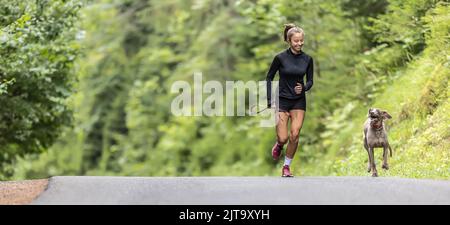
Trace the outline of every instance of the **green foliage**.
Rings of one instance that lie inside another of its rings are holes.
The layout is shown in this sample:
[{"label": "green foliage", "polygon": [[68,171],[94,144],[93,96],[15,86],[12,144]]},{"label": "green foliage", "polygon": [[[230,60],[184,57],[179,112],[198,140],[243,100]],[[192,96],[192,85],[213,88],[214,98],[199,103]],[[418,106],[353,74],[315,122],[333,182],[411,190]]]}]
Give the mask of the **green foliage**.
[{"label": "green foliage", "polygon": [[[388,121],[389,138],[395,154],[390,160],[392,169],[382,173],[382,176],[393,176],[423,178],[443,178],[448,179],[450,175],[449,129],[448,125],[449,119],[448,113],[449,105],[448,91],[450,74],[449,70],[449,60],[445,56],[449,54],[450,42],[448,38],[449,24],[449,9],[448,4],[440,3],[434,8],[428,11],[422,19],[427,30],[424,41],[427,45],[422,53],[414,60],[402,69],[398,70],[392,80],[382,85],[384,91],[379,91],[371,106],[387,110],[393,117],[393,121]],[[362,145],[362,136],[356,134],[362,133],[362,127],[367,109],[361,106],[354,109],[357,113],[350,115],[352,119],[340,134],[347,138],[337,138],[338,141],[332,141],[330,154],[326,157],[329,161],[324,165],[318,168],[309,168],[313,173],[337,175],[366,175],[365,169],[367,162],[367,155]],[[375,153],[379,163],[381,159],[381,149]],[[436,47],[433,43],[441,43],[440,48]],[[334,116],[330,121],[336,120]]]},{"label": "green foliage", "polygon": [[[170,102],[176,96],[169,91],[174,81],[182,80],[193,84],[193,72],[202,71],[204,81],[264,80],[267,70],[274,55],[287,47],[282,41],[283,24],[293,22],[301,26],[306,32],[305,51],[315,58],[315,85],[308,95],[308,109],[300,137],[300,143],[293,167],[294,173],[300,175],[365,175],[367,155],[362,145],[362,126],[369,106],[387,109],[394,118],[387,122],[394,153],[391,163],[391,170],[381,175],[388,176],[431,178],[449,178],[448,112],[449,20],[448,4],[443,1],[415,0],[358,1],[354,0],[318,1],[263,0],[251,1],[186,1],[182,0],[158,1],[101,0],[90,3],[82,10],[80,32],[84,54],[76,62],[77,76],[76,91],[67,103],[73,110],[74,126],[60,130],[61,136],[45,153],[20,157],[14,167],[14,179],[33,178],[60,175],[192,176],[268,176],[279,175],[280,165],[271,159],[270,150],[276,138],[275,128],[259,128],[260,117],[174,117],[170,111]],[[4,6],[0,11],[6,12],[0,23],[21,26],[31,19],[26,16],[17,16],[18,9]],[[0,99],[11,91],[19,80],[2,77],[0,85]],[[48,39],[39,43],[51,45]],[[67,28],[51,28],[52,32]],[[377,161],[381,151],[376,151]]]},{"label": "green foliage", "polygon": [[81,3],[77,1],[12,1],[0,0],[0,106],[0,174],[11,176],[13,172],[8,164],[14,162],[16,157],[32,153],[39,153],[49,148],[59,135],[61,128],[70,124],[71,118],[71,112],[65,102],[72,92],[72,85],[74,78],[72,69],[74,61],[78,54],[79,47],[75,41],[75,31],[74,26]]}]

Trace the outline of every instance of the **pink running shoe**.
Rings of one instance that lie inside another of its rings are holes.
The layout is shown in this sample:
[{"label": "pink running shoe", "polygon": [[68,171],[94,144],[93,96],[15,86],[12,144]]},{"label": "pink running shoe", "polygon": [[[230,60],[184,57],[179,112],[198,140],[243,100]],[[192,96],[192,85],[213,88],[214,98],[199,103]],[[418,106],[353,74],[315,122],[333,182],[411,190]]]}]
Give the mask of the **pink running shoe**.
[{"label": "pink running shoe", "polygon": [[282,177],[293,177],[293,175],[290,171],[290,169],[288,165],[284,165],[282,169]]},{"label": "pink running shoe", "polygon": [[282,148],[283,150],[283,145],[281,145],[277,142],[276,142],[272,149],[272,156],[274,160],[278,160],[281,154]]}]

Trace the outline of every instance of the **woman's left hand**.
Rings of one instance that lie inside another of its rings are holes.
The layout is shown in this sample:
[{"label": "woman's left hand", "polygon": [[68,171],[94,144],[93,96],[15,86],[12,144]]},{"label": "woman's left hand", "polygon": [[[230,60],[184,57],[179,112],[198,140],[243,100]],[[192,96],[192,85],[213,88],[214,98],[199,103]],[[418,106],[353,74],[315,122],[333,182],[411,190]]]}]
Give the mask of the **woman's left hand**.
[{"label": "woman's left hand", "polygon": [[302,90],[302,86],[301,83],[297,83],[297,86],[295,86],[295,90],[296,94],[301,94]]}]

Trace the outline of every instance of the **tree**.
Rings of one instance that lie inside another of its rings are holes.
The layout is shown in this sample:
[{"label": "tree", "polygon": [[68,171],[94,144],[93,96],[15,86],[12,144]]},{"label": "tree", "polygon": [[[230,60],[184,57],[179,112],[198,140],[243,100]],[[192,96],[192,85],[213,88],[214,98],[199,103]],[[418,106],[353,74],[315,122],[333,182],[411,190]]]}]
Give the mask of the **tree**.
[{"label": "tree", "polygon": [[38,1],[0,0],[0,130],[0,163],[2,172],[7,176],[11,174],[11,170],[5,165],[14,161],[16,156],[45,151],[55,140],[58,136],[61,128],[70,124],[71,118],[71,112],[65,102],[72,92],[72,85],[74,81],[73,70],[73,63],[80,51],[75,41],[76,29],[74,29],[78,11],[81,7],[81,2],[72,0]]}]

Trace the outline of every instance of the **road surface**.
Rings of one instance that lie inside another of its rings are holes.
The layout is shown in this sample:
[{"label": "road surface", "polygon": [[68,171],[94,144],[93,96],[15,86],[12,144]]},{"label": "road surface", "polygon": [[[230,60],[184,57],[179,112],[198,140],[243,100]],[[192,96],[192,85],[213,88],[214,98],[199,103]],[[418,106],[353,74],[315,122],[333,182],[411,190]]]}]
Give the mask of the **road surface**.
[{"label": "road surface", "polygon": [[450,181],[394,178],[373,177],[297,177],[293,178],[271,177],[101,177],[79,176],[59,176],[50,178],[48,188],[31,204],[108,204],[130,204],[134,205],[145,204],[156,205],[160,204],[169,205],[286,205],[349,204],[445,204],[450,205]]}]

